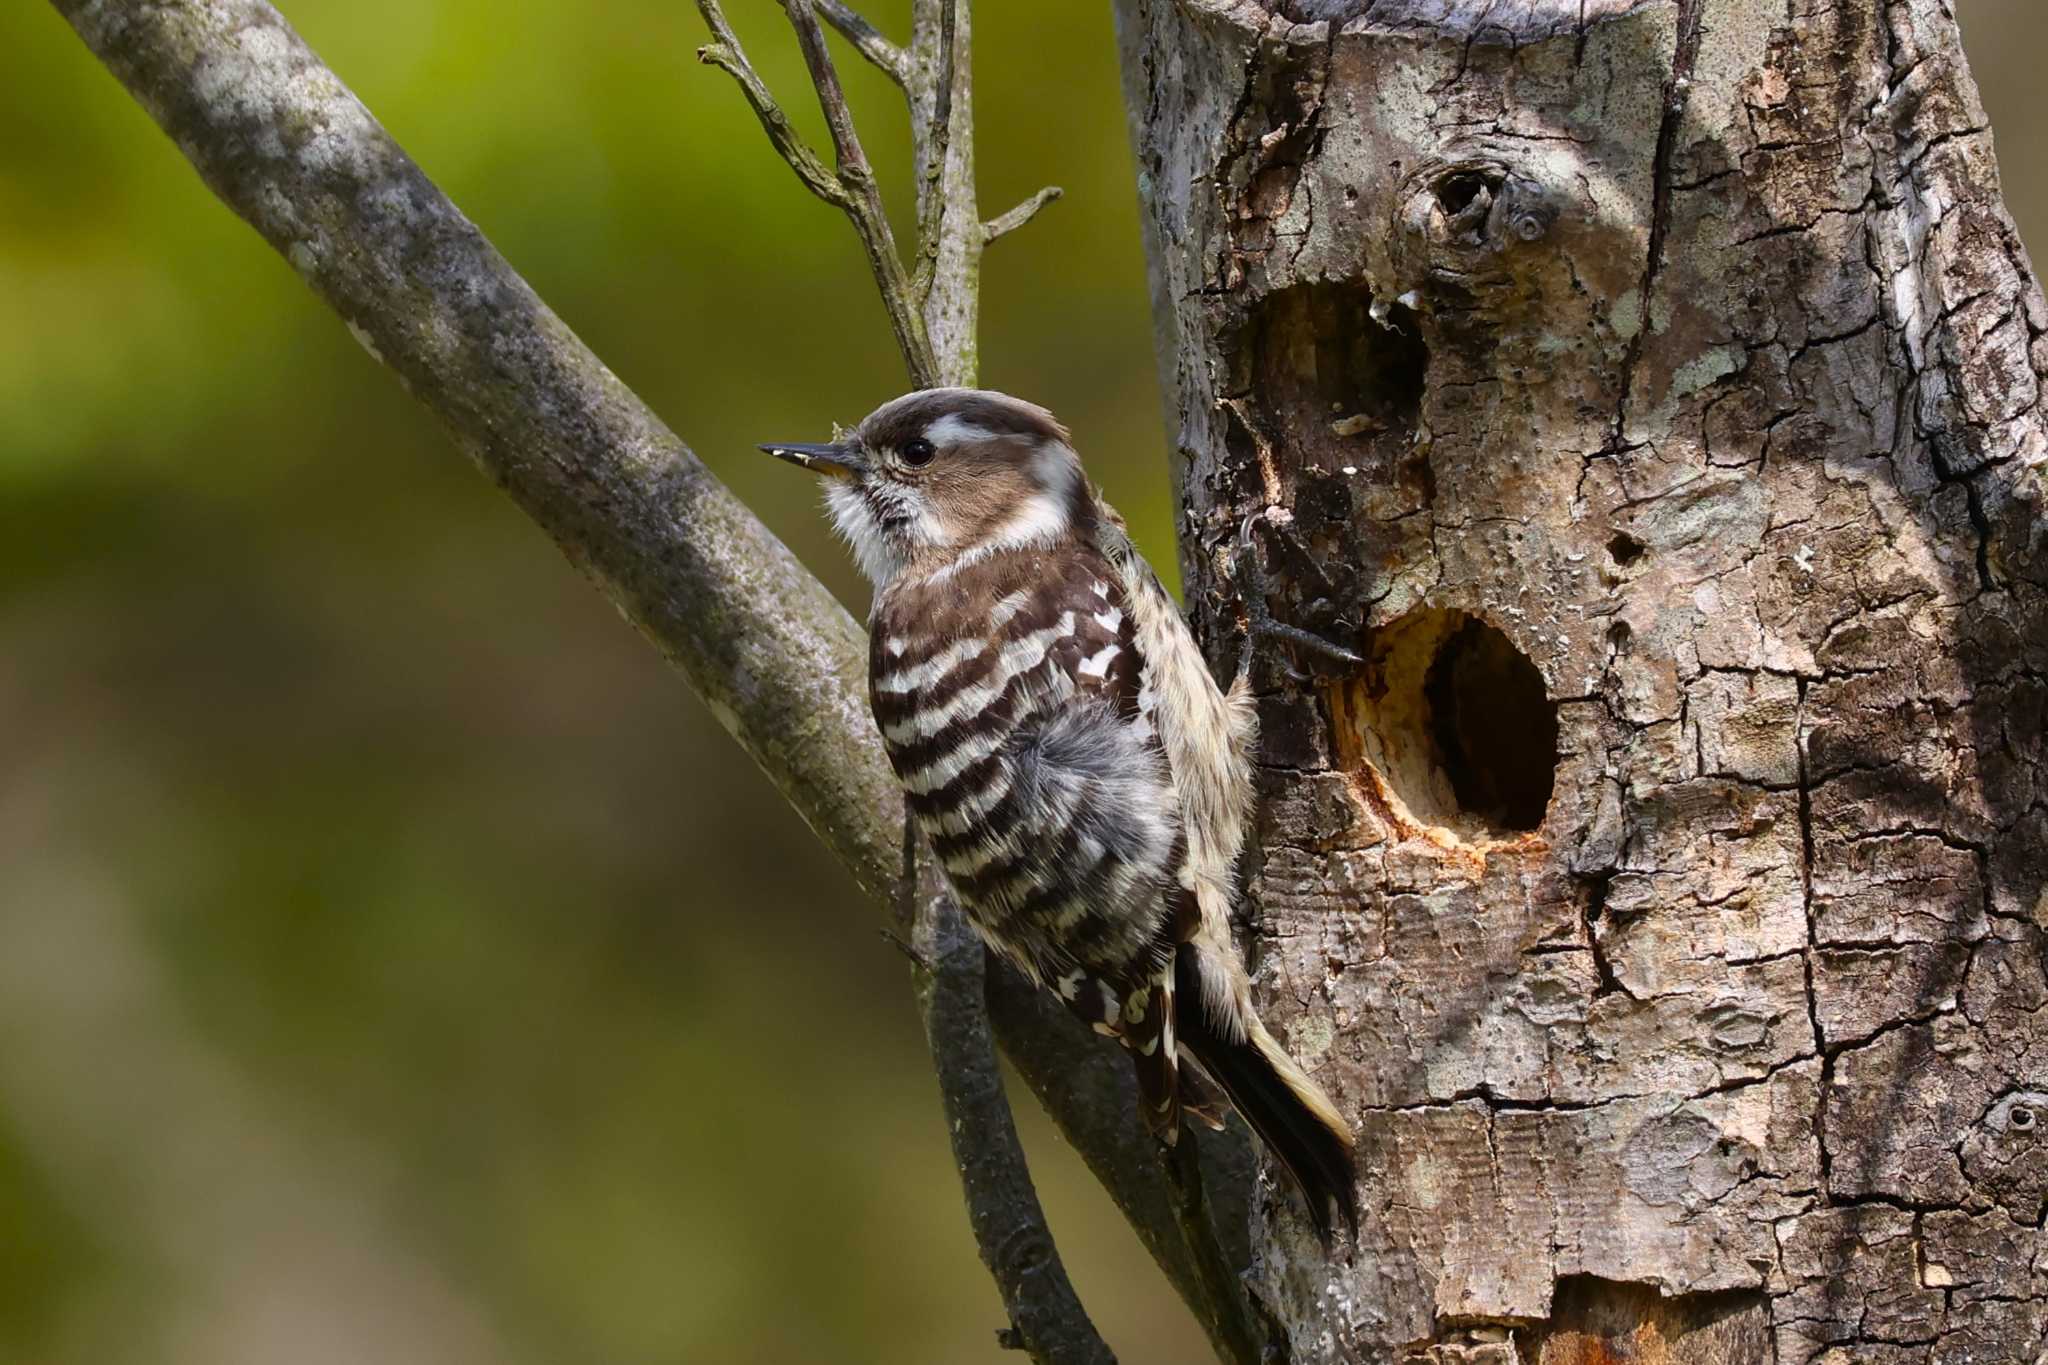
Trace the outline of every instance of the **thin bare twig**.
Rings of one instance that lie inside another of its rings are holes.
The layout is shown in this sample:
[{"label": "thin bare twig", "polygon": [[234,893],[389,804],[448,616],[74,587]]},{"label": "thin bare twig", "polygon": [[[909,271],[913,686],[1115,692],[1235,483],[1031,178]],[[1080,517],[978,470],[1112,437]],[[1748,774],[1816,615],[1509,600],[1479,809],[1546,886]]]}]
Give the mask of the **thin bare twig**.
[{"label": "thin bare twig", "polygon": [[[960,7],[964,0],[934,0],[938,7],[939,25],[935,58],[936,82],[930,94],[933,110],[926,147],[921,150],[927,179],[926,192],[920,199],[920,230],[924,245],[935,250],[943,234],[943,220],[946,204],[942,186],[953,139],[956,86],[960,77]],[[932,286],[933,278],[929,274],[923,284],[927,290]]]},{"label": "thin bare twig", "polygon": [[1115,1365],[1115,1357],[1095,1330],[1066,1273],[1035,1190],[1005,1091],[985,998],[986,953],[978,936],[969,929],[930,857],[915,858],[905,871],[915,897],[911,934],[912,949],[931,969],[914,973],[920,1012],[937,1071],[952,1150],[979,1252],[1001,1294],[1011,1327],[999,1337],[1041,1365]]},{"label": "thin bare twig", "polygon": [[699,61],[729,73],[739,86],[774,147],[811,192],[826,202],[842,209],[848,208],[848,194],[822,160],[808,147],[749,62],[715,0],[700,0],[699,8],[717,40],[696,50]]},{"label": "thin bare twig", "polygon": [[816,0],[818,10],[822,17],[868,61],[891,77],[899,87],[907,87],[909,79],[909,57],[903,49],[890,42],[873,24],[841,0]]},{"label": "thin bare twig", "polygon": [[1058,186],[1049,186],[1041,189],[1021,203],[983,225],[982,231],[985,242],[992,242],[1023,227],[1031,221],[1049,204],[1063,197],[1064,190]]},{"label": "thin bare twig", "polygon": [[862,147],[812,0],[781,0],[797,39],[834,143],[838,181],[849,196],[845,208],[861,241],[914,387],[930,387],[940,382],[939,370],[921,312],[916,305],[910,280],[897,249],[871,166]]},{"label": "thin bare twig", "polygon": [[966,0],[938,0],[940,7],[940,42],[938,58],[939,79],[935,99],[935,124],[932,147],[935,159],[943,162],[952,133],[951,122],[956,79],[960,73],[959,47],[960,11]]},{"label": "thin bare twig", "polygon": [[697,6],[715,41],[698,50],[699,60],[725,71],[735,79],[776,150],[813,194],[847,213],[862,244],[904,362],[917,388],[939,383],[937,365],[869,165],[861,147],[812,0],[784,0],[784,6],[803,51],[834,142],[836,169],[828,170],[819,156],[810,149],[750,63],[718,0],[697,0]]}]

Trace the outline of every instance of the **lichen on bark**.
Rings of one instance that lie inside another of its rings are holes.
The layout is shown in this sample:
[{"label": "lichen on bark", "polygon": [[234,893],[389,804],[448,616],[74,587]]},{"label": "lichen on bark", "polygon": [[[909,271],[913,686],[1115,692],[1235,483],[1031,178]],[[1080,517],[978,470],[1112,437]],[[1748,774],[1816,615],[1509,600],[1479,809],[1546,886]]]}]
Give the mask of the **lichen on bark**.
[{"label": "lichen on bark", "polygon": [[[1190,605],[1219,641],[1236,618],[1229,537],[1258,508],[1282,616],[1360,646],[1366,670],[1305,681],[1262,671],[1263,803],[1247,923],[1268,1008],[1360,1125],[1365,1232],[1349,1264],[1318,1256],[1277,1191],[1260,1202],[1255,1283],[1295,1360],[1589,1360],[1593,1342],[1677,1361],[2029,1360],[2048,1346],[2047,1117],[2031,1118],[2048,1083],[2048,537],[2041,514],[2048,312],[2000,196],[1989,134],[1949,8],[1935,0],[1449,0],[1119,0],[1120,29],[1168,397]],[[1525,790],[1554,723],[1547,801],[1532,823],[1501,793]]]}]

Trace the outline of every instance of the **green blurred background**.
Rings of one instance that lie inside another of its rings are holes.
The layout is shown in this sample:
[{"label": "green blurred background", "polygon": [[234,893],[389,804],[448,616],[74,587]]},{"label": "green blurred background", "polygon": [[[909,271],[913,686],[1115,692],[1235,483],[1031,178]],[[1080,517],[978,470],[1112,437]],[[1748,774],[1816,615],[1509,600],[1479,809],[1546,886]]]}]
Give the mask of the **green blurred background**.
[{"label": "green blurred background", "polygon": [[[970,1242],[901,961],[877,936],[874,915],[682,685],[197,178],[45,4],[0,8],[0,1362],[994,1362],[1001,1310]],[[562,315],[854,606],[864,599],[801,479],[751,451],[757,439],[811,437],[859,416],[903,382],[852,235],[775,161],[728,80],[691,60],[702,35],[688,0],[287,0],[289,18]],[[1069,196],[988,258],[982,379],[1055,407],[1159,564],[1171,565],[1162,438],[1131,174],[1105,0],[982,4],[977,29],[982,198],[990,214],[1049,181]],[[1064,1252],[1099,1323],[1128,1365],[1206,1359],[1200,1336],[1085,1173],[1024,1097],[1017,1106]],[[2034,0],[1959,0],[2022,229],[2048,234],[2048,96],[2036,85],[2048,17]],[[894,203],[903,204],[905,122],[890,90],[850,56],[842,65]],[[815,110],[768,0],[728,0],[758,65],[815,134]],[[870,10],[901,35],[906,0]]]}]

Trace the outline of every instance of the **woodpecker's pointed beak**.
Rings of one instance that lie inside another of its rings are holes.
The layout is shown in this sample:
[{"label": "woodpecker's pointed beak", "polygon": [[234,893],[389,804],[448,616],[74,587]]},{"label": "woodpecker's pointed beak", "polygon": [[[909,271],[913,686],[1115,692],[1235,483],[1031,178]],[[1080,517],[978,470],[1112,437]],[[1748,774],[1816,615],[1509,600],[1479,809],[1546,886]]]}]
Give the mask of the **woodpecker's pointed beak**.
[{"label": "woodpecker's pointed beak", "polygon": [[857,446],[852,442],[819,444],[761,444],[758,449],[791,463],[830,477],[849,478],[856,476],[864,467]]}]

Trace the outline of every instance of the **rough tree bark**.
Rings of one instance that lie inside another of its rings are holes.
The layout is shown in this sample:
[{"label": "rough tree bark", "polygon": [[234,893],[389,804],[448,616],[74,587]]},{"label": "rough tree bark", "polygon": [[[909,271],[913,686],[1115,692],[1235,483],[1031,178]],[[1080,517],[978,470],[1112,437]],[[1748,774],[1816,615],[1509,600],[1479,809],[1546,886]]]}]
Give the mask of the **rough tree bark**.
[{"label": "rough tree bark", "polygon": [[2048,311],[2000,198],[1989,130],[1944,0],[1118,0],[1192,604],[1217,642],[1236,618],[1227,541],[1246,512],[1263,507],[1276,610],[1370,655],[1360,677],[1264,676],[1263,814],[1249,901],[1263,1007],[1360,1125],[1364,1235],[1351,1261],[1327,1262],[1267,1186],[1253,1281],[1293,1361],[2048,1361],[2048,743],[2048,535],[2041,516]]}]

